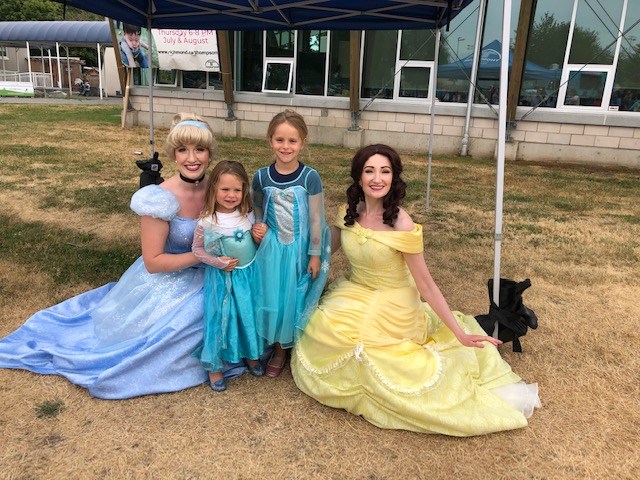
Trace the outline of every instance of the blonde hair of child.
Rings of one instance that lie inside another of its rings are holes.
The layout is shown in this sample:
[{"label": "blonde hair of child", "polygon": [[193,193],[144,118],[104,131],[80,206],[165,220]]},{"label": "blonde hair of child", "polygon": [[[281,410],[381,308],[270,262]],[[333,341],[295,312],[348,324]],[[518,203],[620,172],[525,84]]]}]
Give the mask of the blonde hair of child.
[{"label": "blonde hair of child", "polygon": [[236,177],[242,184],[242,198],[238,209],[241,215],[245,216],[253,210],[250,194],[250,186],[248,176],[244,167],[240,162],[223,160],[215,165],[208,178],[207,189],[205,196],[205,205],[200,217],[212,216],[215,220],[216,199],[217,189],[221,176],[225,174],[230,174]]},{"label": "blonde hair of child", "polygon": [[[215,158],[217,151],[217,144],[212,131],[207,122],[202,118],[192,113],[178,113],[173,117],[170,131],[166,139],[165,146],[165,151],[171,160],[175,160],[175,150],[180,147],[188,145],[194,145],[205,148],[209,151],[210,159]],[[180,125],[180,123],[188,120],[193,121],[202,122],[203,127],[188,124]]]},{"label": "blonde hair of child", "polygon": [[284,123],[288,123],[296,129],[303,142],[305,142],[308,136],[308,129],[303,116],[291,109],[287,109],[275,115],[270,122],[267,131],[267,139],[271,139],[275,132],[278,126]]}]

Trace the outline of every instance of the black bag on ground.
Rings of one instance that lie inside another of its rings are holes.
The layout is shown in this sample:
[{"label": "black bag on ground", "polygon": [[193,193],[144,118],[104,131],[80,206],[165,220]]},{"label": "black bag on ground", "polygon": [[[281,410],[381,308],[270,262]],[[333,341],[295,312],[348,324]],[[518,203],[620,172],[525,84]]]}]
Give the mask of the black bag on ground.
[{"label": "black bag on ground", "polygon": [[495,304],[493,297],[493,279],[488,280],[488,288],[490,300],[489,315],[479,315],[475,317],[478,322],[488,335],[493,335],[496,320],[498,324],[498,338],[505,343],[512,341],[514,353],[523,351],[518,337],[525,335],[528,329],[536,329],[538,325],[537,318],[534,312],[523,304],[522,293],[531,286],[531,281],[527,279],[521,282],[500,278],[499,307]]},{"label": "black bag on ground", "polygon": [[160,170],[162,169],[162,164],[158,157],[158,152],[155,152],[152,159],[142,160],[137,160],[136,164],[142,171],[140,174],[140,188],[149,185],[158,185],[164,181],[160,174]]}]

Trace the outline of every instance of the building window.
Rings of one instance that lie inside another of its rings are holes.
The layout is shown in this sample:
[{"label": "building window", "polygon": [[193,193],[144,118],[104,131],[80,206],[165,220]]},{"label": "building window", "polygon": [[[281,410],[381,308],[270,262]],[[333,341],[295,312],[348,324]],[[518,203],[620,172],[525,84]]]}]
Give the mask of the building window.
[{"label": "building window", "polygon": [[6,46],[0,46],[0,59],[3,59],[8,60],[9,58],[8,54],[8,50]]},{"label": "building window", "polygon": [[617,34],[622,12],[623,0],[607,0],[605,9],[602,3],[588,0],[578,0],[571,47],[568,64],[596,64],[611,65],[613,61]]},{"label": "building window", "polygon": [[154,86],[176,87],[177,83],[177,70],[171,69],[154,69]]},{"label": "building window", "polygon": [[573,22],[569,35],[571,44],[566,65],[565,65],[558,95],[563,105],[569,108],[581,107],[600,108],[608,107],[613,86],[613,79],[615,68],[613,64],[618,42],[617,37],[623,13],[624,0],[609,0],[606,11],[601,3],[593,4],[585,0],[578,0],[574,7]]},{"label": "building window", "polygon": [[567,93],[565,96],[564,105],[577,106],[601,106],[607,77],[607,72],[579,71],[570,70],[567,86]]},{"label": "building window", "polygon": [[282,31],[265,31],[265,52],[262,83],[262,92],[269,93],[291,93],[293,71],[295,52],[295,44],[296,32],[293,30],[284,30]]},{"label": "building window", "polygon": [[431,30],[410,30],[399,32],[400,44],[399,54],[395,70],[399,75],[394,84],[394,98],[428,98],[434,64],[435,44],[435,33]]},{"label": "building window", "polygon": [[638,75],[638,66],[640,62],[640,23],[634,25],[640,17],[640,2],[628,2],[623,31],[624,35],[620,43],[618,62],[613,89],[609,109],[612,110],[640,112],[640,75]]},{"label": "building window", "polygon": [[452,20],[449,31],[441,31],[441,41],[439,53],[437,88],[437,97],[440,102],[467,103],[470,80],[473,61],[474,45],[479,15],[479,0],[474,0],[463,12]]},{"label": "building window", "polygon": [[372,97],[389,99],[393,98],[393,91],[397,49],[397,31],[367,31],[364,35],[364,53],[362,65],[362,88],[361,97],[366,98],[372,98]]},{"label": "building window", "polygon": [[268,93],[289,93],[291,90],[293,64],[293,60],[266,60],[265,64],[262,91]]},{"label": "building window", "polygon": [[207,73],[202,71],[182,71],[182,84],[183,88],[188,89],[207,89]]},{"label": "building window", "polygon": [[236,50],[238,56],[236,62],[236,89],[240,91],[255,92],[260,92],[262,88],[263,70],[263,41],[264,35],[262,31],[250,31],[246,32],[238,32],[236,36],[238,48]]},{"label": "building window", "polygon": [[350,85],[350,31],[335,31],[330,33],[329,58],[329,70],[327,96],[337,96],[348,97]]},{"label": "building window", "polygon": [[237,49],[236,66],[236,90],[272,93],[294,93],[303,95],[328,96],[349,96],[349,49],[350,35],[348,31],[330,32],[326,30],[303,30],[299,31],[285,30],[286,31],[240,32],[236,34]]},{"label": "building window", "polygon": [[326,82],[324,80],[326,76],[328,39],[328,31],[323,30],[298,31],[296,70],[296,93],[306,95],[324,95]]},{"label": "building window", "polygon": [[519,105],[543,107],[557,107],[557,94],[561,80],[562,71],[570,27],[573,5],[555,0],[538,0],[536,10],[530,31],[519,101]]},{"label": "building window", "polygon": [[208,72],[208,83],[209,89],[223,90],[222,76],[221,72]]}]

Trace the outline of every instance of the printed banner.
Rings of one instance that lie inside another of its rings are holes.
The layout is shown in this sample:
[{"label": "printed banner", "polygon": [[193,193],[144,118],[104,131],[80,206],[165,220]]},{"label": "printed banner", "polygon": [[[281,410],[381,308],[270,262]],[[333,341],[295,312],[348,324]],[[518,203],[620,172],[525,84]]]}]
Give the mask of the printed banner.
[{"label": "printed banner", "polygon": [[150,61],[153,66],[163,69],[175,69],[187,71],[199,71],[220,72],[216,30],[152,29],[153,41],[153,50],[149,52],[147,29],[127,24],[118,24],[117,29],[122,60],[125,66],[133,68],[147,68]]},{"label": "printed banner", "polygon": [[188,71],[199,71],[220,72],[217,39],[215,30],[188,30],[154,29],[152,32],[158,53],[159,67],[165,69],[176,69]]}]

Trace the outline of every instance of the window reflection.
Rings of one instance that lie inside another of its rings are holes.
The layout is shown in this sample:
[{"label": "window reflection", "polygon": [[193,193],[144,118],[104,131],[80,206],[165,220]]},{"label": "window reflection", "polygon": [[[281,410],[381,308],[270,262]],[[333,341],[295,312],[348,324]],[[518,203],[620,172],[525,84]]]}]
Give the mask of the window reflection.
[{"label": "window reflection", "polygon": [[238,46],[237,50],[239,55],[237,73],[237,89],[242,91],[257,92],[261,91],[262,87],[263,67],[263,32],[249,32],[240,32],[238,36]]},{"label": "window reflection", "polygon": [[638,67],[640,64],[640,24],[633,26],[640,18],[640,2],[637,1],[628,3],[624,29],[624,37],[622,38],[615,80],[610,105],[613,110],[640,112],[640,78]]},{"label": "window reflection", "polygon": [[266,31],[266,57],[294,57],[295,30],[282,30],[280,31]]},{"label": "window reflection", "polygon": [[207,89],[207,79],[206,72],[200,71],[182,71],[182,80],[183,88],[192,89]]},{"label": "window reflection", "polygon": [[469,83],[473,58],[473,50],[479,13],[479,0],[474,0],[464,11],[453,19],[450,26],[449,32],[443,31],[441,35],[441,41],[439,53],[437,88],[436,95],[439,101],[444,102],[467,103]]},{"label": "window reflection", "polygon": [[610,0],[606,2],[607,9],[605,10],[602,2],[595,2],[591,0],[579,0],[578,7],[569,59],[569,63],[576,64],[612,64],[615,50],[615,43],[622,12],[623,0]]},{"label": "window reflection", "polygon": [[299,31],[298,36],[297,68],[296,69],[296,93],[307,95],[324,95],[324,88],[327,42],[327,36],[328,32],[325,30],[311,30],[309,31]]},{"label": "window reflection", "polygon": [[367,31],[365,34],[365,40],[363,70],[362,93],[363,98],[377,97],[378,98],[393,98],[393,91],[397,44],[397,31]]},{"label": "window reflection", "polygon": [[535,14],[530,31],[525,60],[525,64],[519,100],[519,105],[543,107],[556,107],[558,91],[562,73],[562,67],[566,50],[573,6],[571,2],[559,2],[555,0],[538,0]]},{"label": "window reflection", "polygon": [[328,87],[327,94],[330,96],[340,96],[349,97],[350,79],[350,35],[349,31],[335,31],[331,33]]},{"label": "window reflection", "polygon": [[593,106],[598,107],[602,105],[602,101],[605,84],[607,76],[607,72],[570,71],[564,105],[568,105]]},{"label": "window reflection", "polygon": [[401,71],[399,97],[426,98],[428,97],[429,81],[431,69],[423,67],[403,67]]}]

